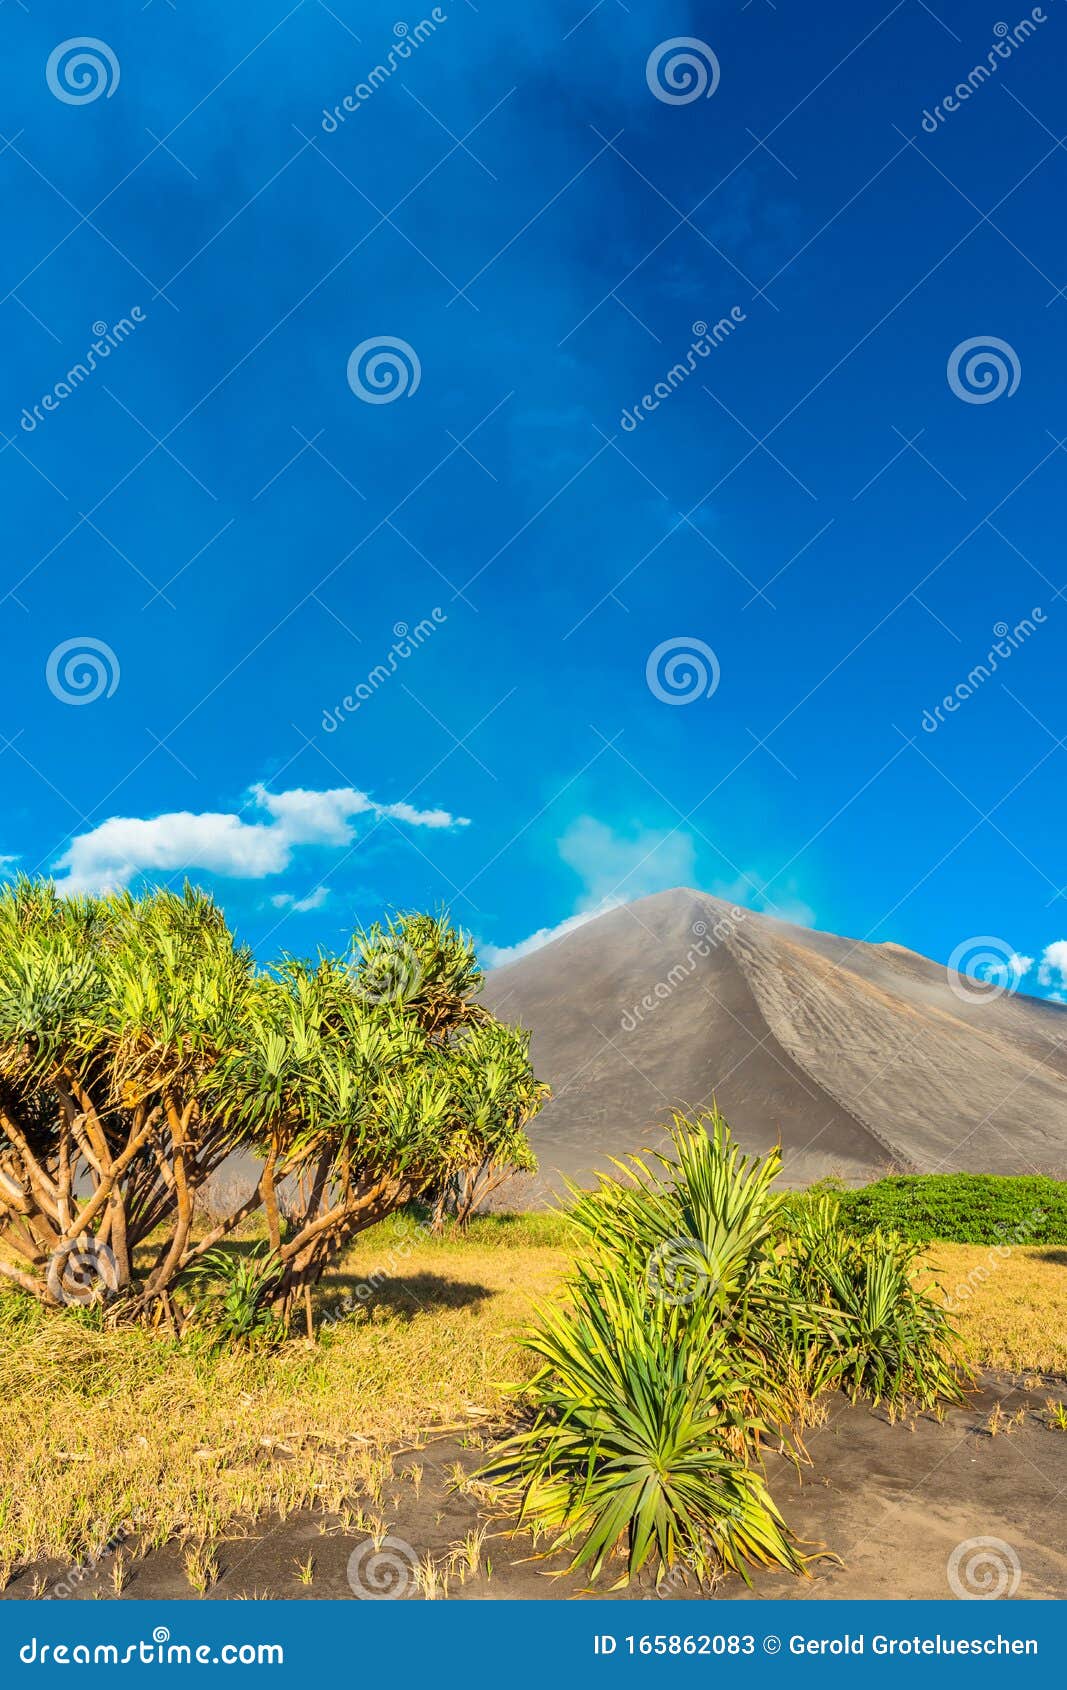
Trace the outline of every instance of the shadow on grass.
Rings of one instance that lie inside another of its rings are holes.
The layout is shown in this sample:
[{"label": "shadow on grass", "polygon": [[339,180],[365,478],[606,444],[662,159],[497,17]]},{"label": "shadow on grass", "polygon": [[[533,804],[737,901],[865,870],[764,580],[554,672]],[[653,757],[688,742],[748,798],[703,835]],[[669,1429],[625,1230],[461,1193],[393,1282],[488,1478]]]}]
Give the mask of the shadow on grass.
[{"label": "shadow on grass", "polygon": [[332,1275],[327,1287],[322,1287],[319,1318],[338,1318],[364,1310],[370,1317],[380,1310],[400,1319],[410,1319],[421,1313],[472,1307],[490,1299],[495,1294],[486,1286],[426,1272],[419,1272],[401,1276],[390,1276],[376,1283],[373,1279],[353,1273]]}]

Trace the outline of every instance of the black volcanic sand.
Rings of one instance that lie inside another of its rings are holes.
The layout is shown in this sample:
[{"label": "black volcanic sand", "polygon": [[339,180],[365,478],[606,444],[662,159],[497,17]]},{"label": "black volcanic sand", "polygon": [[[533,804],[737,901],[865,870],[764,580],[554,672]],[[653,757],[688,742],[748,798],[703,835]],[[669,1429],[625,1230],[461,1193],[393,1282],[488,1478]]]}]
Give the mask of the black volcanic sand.
[{"label": "black volcanic sand", "polygon": [[[812,1465],[798,1472],[779,1455],[768,1459],[768,1477],[777,1505],[811,1554],[822,1547],[840,1558],[815,1560],[810,1581],[775,1572],[757,1573],[750,1592],[738,1577],[725,1578],[711,1595],[716,1599],[938,1598],[950,1596],[947,1560],[958,1544],[974,1538],[996,1538],[1011,1546],[1021,1567],[1018,1600],[1067,1597],[1067,1434],[1046,1426],[1046,1401],[1067,1399],[1065,1384],[987,1375],[965,1408],[950,1410],[941,1424],[931,1414],[893,1425],[882,1411],[831,1398],[827,1422],[808,1436]],[[366,1504],[403,1548],[382,1552],[399,1556],[401,1590],[385,1568],[385,1595],[421,1596],[407,1568],[428,1555],[441,1566],[470,1532],[488,1527],[478,1573],[462,1581],[457,1570],[448,1578],[448,1599],[560,1599],[589,1595],[578,1578],[546,1576],[564,1563],[534,1559],[529,1537],[514,1538],[469,1494],[452,1488],[456,1462],[469,1474],[486,1460],[482,1428],[472,1436],[445,1435],[395,1457],[396,1474],[379,1506]],[[374,1567],[373,1544],[364,1536],[345,1536],[331,1517],[307,1511],[280,1522],[269,1520],[215,1546],[221,1574],[206,1596],[353,1599],[347,1575],[350,1557],[362,1549],[365,1581]],[[174,1544],[132,1563],[122,1595],[133,1599],[196,1599],[184,1574],[182,1550]],[[69,1568],[51,1563],[22,1571],[2,1594],[15,1599],[72,1591]],[[110,1556],[72,1584],[76,1595],[113,1597]],[[1024,1410],[1022,1424],[991,1436],[987,1422],[999,1403],[1007,1420]],[[678,1581],[658,1598],[694,1598],[700,1591]],[[616,1594],[621,1599],[658,1599],[647,1583]],[[424,1468],[420,1486],[401,1474],[416,1462]],[[303,1584],[296,1569],[314,1557],[313,1579]]]},{"label": "black volcanic sand", "polygon": [[828,1174],[863,1183],[887,1170],[1016,1174],[1039,1172],[1064,1177],[1067,1148],[1067,1006],[969,984],[944,966],[892,944],[870,944],[790,925],[681,887],[610,911],[486,976],[482,1000],[497,1016],[531,1029],[534,1071],[552,1087],[552,1096],[528,1128],[540,1172],[508,1183],[506,1206],[536,1208],[569,1177],[588,1185],[594,1170],[611,1171],[610,1159],[666,1143],[649,1125],[717,1101],[743,1151],[763,1154],[780,1140],[786,1184],[801,1186]]}]

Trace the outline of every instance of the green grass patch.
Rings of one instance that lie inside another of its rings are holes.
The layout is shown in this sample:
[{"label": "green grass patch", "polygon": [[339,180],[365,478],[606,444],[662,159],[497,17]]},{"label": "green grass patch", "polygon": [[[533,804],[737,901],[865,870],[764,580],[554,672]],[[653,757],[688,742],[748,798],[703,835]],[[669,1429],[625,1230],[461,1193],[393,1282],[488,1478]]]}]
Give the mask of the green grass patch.
[{"label": "green grass patch", "polygon": [[855,1191],[828,1180],[789,1200],[796,1213],[814,1204],[820,1195],[831,1191],[840,1203],[843,1222],[855,1231],[865,1233],[877,1227],[892,1228],[910,1241],[972,1244],[1067,1245],[1067,1182],[1036,1176],[1004,1176],[960,1174],[889,1176]]}]

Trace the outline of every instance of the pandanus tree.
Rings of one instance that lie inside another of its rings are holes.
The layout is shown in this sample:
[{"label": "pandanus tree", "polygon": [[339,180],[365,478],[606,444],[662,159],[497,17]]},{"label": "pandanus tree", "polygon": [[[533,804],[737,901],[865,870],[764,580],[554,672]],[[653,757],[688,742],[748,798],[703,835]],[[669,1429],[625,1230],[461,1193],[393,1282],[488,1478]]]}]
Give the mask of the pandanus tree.
[{"label": "pandanus tree", "polygon": [[146,1299],[166,1290],[190,1245],[198,1188],[234,1145],[226,1118],[201,1106],[204,1083],[237,1031],[239,1008],[254,974],[251,956],[235,945],[220,911],[201,893],[61,899],[50,884],[23,881],[0,894],[0,1272],[47,1302],[86,1301],[96,1287],[110,1295],[128,1291],[134,1282],[134,1254],[151,1238],[153,1251],[139,1276]]},{"label": "pandanus tree", "polygon": [[[173,1287],[258,1207],[263,1209],[272,1270],[261,1277],[263,1292],[284,1315],[356,1233],[414,1197],[438,1193],[481,1171],[533,1167],[524,1128],[547,1094],[530,1070],[527,1034],[497,1023],[475,999],[481,981],[471,942],[439,917],[411,915],[356,935],[350,956],[257,969],[249,952],[236,945],[217,906],[195,890],[63,900],[49,884],[24,881],[0,893],[0,1272],[49,1304],[105,1294],[118,1314],[169,1313]],[[235,1149],[256,1157],[255,1187],[228,1218],[200,1225],[196,1199],[208,1176]]]},{"label": "pandanus tree", "polygon": [[[432,917],[415,916],[356,935],[350,961],[289,962],[272,977],[261,977],[246,1003],[245,1020],[232,1057],[219,1071],[214,1082],[234,1121],[263,1156],[259,1187],[271,1249],[283,1271],[270,1293],[284,1312],[317,1282],[328,1263],[355,1235],[416,1196],[432,1197],[486,1167],[530,1170],[536,1165],[523,1129],[548,1094],[530,1068],[527,1033],[498,1023],[474,999],[481,980],[470,940]],[[284,1217],[278,1193],[286,1187]]]}]

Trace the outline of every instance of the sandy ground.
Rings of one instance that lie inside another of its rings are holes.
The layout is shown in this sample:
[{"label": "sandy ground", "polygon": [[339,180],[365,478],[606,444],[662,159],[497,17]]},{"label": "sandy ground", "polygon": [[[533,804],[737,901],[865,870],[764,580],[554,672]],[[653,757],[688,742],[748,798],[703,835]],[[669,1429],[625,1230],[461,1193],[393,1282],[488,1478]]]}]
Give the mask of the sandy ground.
[{"label": "sandy ground", "polygon": [[[963,1550],[958,1578],[965,1588],[990,1575],[1018,1599],[1067,1598],[1067,1435],[1045,1425],[1048,1399],[1067,1400],[1064,1383],[987,1376],[964,1408],[950,1411],[942,1424],[929,1414],[892,1426],[882,1412],[831,1398],[826,1423],[808,1436],[812,1465],[799,1473],[778,1455],[767,1462],[772,1495],[814,1559],[808,1581],[776,1573],[757,1574],[751,1592],[733,1576],[709,1594],[715,1599],[950,1598],[949,1563],[954,1551],[976,1539],[996,1539],[996,1546]],[[311,1512],[257,1524],[247,1535],[215,1545],[220,1574],[206,1597],[352,1599],[353,1587],[376,1599],[423,1597],[412,1568],[429,1557],[439,1570],[437,1595],[457,1600],[582,1598],[583,1581],[559,1573],[561,1562],[535,1559],[529,1538],[514,1537],[454,1483],[456,1462],[469,1474],[486,1458],[470,1437],[451,1434],[396,1457],[396,1478],[378,1507],[390,1537],[378,1547],[364,1535],[346,1535],[333,1520]],[[77,1577],[57,1562],[25,1570],[3,1592],[9,1600],[43,1595],[114,1596],[111,1555]],[[132,1563],[122,1595],[134,1600],[192,1598],[178,1546],[171,1546]],[[646,1584],[617,1594],[621,1600],[690,1599],[702,1593],[680,1581],[658,1594]],[[485,1530],[477,1572],[464,1575],[460,1547],[470,1533]],[[998,1404],[1007,1421],[1022,1413],[1021,1423],[991,1435],[988,1423]],[[310,1582],[303,1582],[298,1569],[312,1559]],[[405,1475],[416,1462],[423,1470],[419,1481]]]}]

